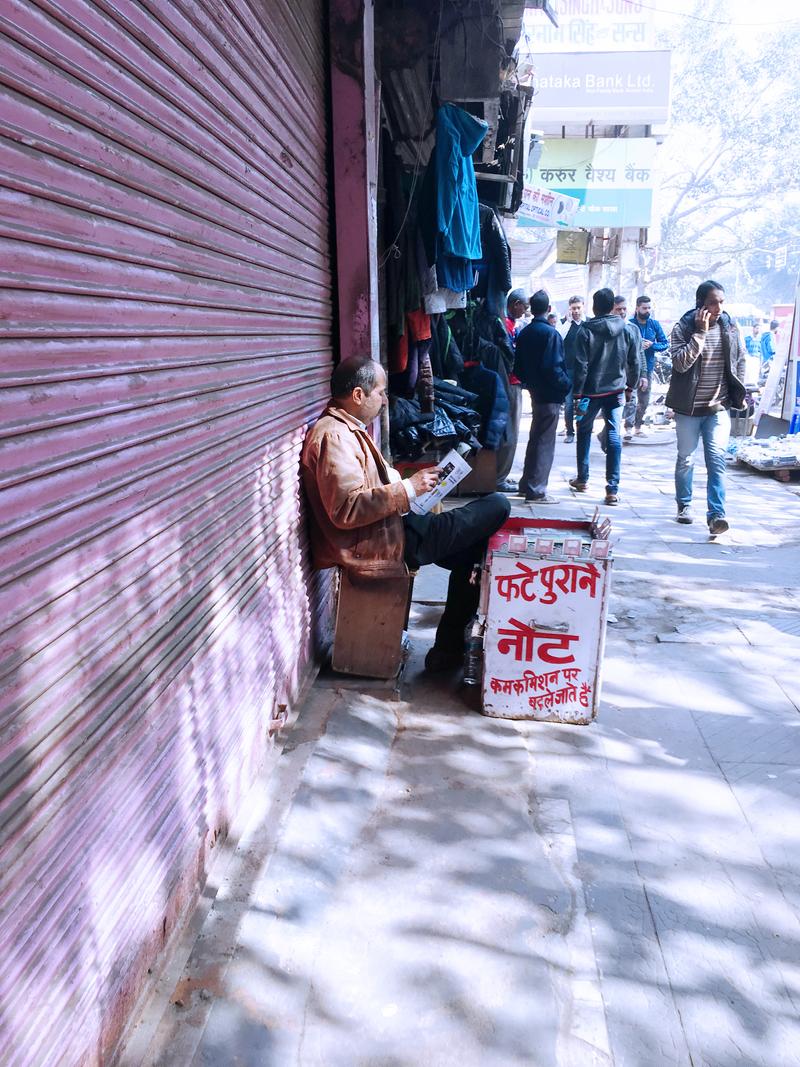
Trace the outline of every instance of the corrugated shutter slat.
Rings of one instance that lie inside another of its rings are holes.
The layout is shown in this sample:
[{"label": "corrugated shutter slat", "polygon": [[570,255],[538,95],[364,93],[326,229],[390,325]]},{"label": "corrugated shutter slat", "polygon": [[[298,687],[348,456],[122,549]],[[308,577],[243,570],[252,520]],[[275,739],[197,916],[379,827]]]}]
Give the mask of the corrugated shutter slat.
[{"label": "corrugated shutter slat", "polygon": [[9,0],[0,13],[0,776],[0,856],[4,877],[0,940],[8,948],[0,974],[0,1044],[13,1067],[99,1065],[108,1058],[158,951],[191,902],[212,851],[236,814],[267,752],[269,719],[276,703],[295,699],[330,628],[331,583],[310,570],[298,474],[304,428],[325,404],[332,361],[325,46],[321,0],[143,2],[123,5],[107,0]]}]

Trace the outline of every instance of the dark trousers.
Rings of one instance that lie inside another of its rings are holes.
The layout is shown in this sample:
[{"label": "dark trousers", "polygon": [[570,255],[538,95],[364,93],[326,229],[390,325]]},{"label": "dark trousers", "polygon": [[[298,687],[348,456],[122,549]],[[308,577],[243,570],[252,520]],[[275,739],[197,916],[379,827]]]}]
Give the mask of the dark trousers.
[{"label": "dark trousers", "polygon": [[564,409],[565,427],[567,435],[574,435],[575,430],[574,417],[574,390],[571,388],[564,402]]},{"label": "dark trousers", "polygon": [[509,384],[509,409],[505,441],[497,451],[497,485],[500,486],[508,478],[513,466],[518,440],[522,408],[522,387],[519,385]]},{"label": "dark trousers", "polygon": [[463,647],[465,629],[477,610],[480,591],[479,585],[469,582],[475,564],[481,562],[489,538],[506,520],[510,512],[510,504],[506,496],[494,493],[438,515],[417,516],[411,513],[404,517],[406,538],[405,560],[410,569],[415,570],[424,565],[433,563],[450,571],[446,605],[437,629],[435,644],[441,649],[460,651]]},{"label": "dark trousers", "polygon": [[553,462],[560,405],[557,403],[539,404],[532,395],[532,420],[525,458],[523,473],[519,485],[519,490],[527,499],[545,496],[547,488],[548,481]]},{"label": "dark trousers", "polygon": [[639,430],[642,426],[645,413],[649,404],[651,392],[653,372],[651,370],[647,375],[647,383],[644,389],[637,388],[637,395],[634,414],[627,416],[624,421],[624,425],[626,429],[630,429],[634,427]]}]

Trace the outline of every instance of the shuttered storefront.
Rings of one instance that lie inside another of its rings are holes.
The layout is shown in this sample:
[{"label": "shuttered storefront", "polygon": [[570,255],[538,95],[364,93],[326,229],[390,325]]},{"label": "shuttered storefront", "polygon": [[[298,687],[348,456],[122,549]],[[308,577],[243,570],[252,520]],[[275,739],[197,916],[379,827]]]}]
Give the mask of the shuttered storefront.
[{"label": "shuttered storefront", "polygon": [[328,586],[309,571],[298,479],[299,451],[306,423],[324,406],[331,364],[331,288],[325,118],[326,67],[321,0],[38,0],[5,0],[0,13],[1,357],[0,627],[0,846],[2,850],[0,1043],[11,1064],[99,1064],[106,1059],[158,952],[182,915],[268,749],[268,724],[276,703],[293,699],[308,676],[317,628],[326,626]]}]

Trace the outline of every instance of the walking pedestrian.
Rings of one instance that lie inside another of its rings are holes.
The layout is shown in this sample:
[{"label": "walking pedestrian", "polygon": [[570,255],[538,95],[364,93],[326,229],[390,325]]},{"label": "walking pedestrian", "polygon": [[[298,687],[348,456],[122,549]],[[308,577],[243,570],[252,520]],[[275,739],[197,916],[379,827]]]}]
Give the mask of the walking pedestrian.
[{"label": "walking pedestrian", "polygon": [[532,421],[519,492],[528,501],[547,504],[556,503],[557,499],[547,494],[548,479],[552,467],[560,406],[571,387],[571,379],[565,367],[563,342],[559,332],[546,321],[551,302],[545,290],[539,290],[531,297],[530,304],[534,317],[532,322],[522,331],[517,340],[515,372],[525,387],[530,390],[532,405]]},{"label": "walking pedestrian", "polygon": [[607,435],[605,504],[617,505],[621,458],[621,413],[626,391],[635,389],[640,379],[639,352],[633,334],[626,329],[626,323],[618,316],[613,315],[614,295],[612,290],[604,287],[595,293],[593,299],[594,316],[581,326],[577,339],[577,349],[573,380],[574,394],[579,413],[577,440],[577,476],[568,483],[578,492],[587,491],[589,476],[589,457],[593,424],[598,412],[603,414]]},{"label": "walking pedestrian", "polygon": [[656,353],[669,350],[669,342],[660,324],[652,315],[652,302],[648,295],[640,295],[636,301],[636,311],[630,322],[640,335],[646,366],[643,374],[644,386],[638,389],[634,414],[625,419],[625,435],[623,439],[630,441],[632,433],[638,436],[644,435],[643,424],[644,416],[649,404]]},{"label": "walking pedestrian", "polygon": [[675,471],[677,522],[687,524],[693,521],[690,508],[692,497],[694,455],[702,438],[707,477],[707,521],[710,534],[714,536],[727,531],[725,480],[726,453],[730,432],[730,408],[741,409],[745,399],[746,350],[737,326],[723,308],[725,296],[722,284],[708,279],[697,288],[694,308],[686,312],[672,329],[670,344],[673,370],[665,404],[674,411],[677,435],[677,455]]},{"label": "walking pedestrian", "polygon": [[758,320],[753,323],[751,335],[745,336],[745,342],[748,356],[758,357],[761,362],[761,324]]},{"label": "walking pedestrian", "polygon": [[769,325],[769,329],[762,334],[760,340],[760,347],[762,374],[766,376],[771,366],[771,362],[775,354],[776,350],[774,341],[775,337],[775,332],[779,327],[780,323],[776,320],[772,320]]},{"label": "walking pedestrian", "polygon": [[[640,333],[627,323],[627,301],[623,295],[615,295],[614,300],[613,314],[626,321],[626,327],[631,333],[637,345],[640,367],[640,377],[645,374],[645,362]],[[629,417],[633,418],[636,408],[636,398],[627,392],[622,414],[623,423]],[[605,425],[597,435],[597,439],[604,454],[607,450],[607,431]],[[629,443],[631,438],[623,435],[623,443]]]},{"label": "walking pedestrian", "polygon": [[[577,337],[579,328],[584,320],[584,301],[582,296],[574,295],[568,300],[568,313],[563,319],[558,329],[564,343],[564,353],[567,372],[571,377],[574,369]],[[574,395],[571,389],[564,401],[565,435],[565,443],[569,444],[575,440],[574,429]]]}]

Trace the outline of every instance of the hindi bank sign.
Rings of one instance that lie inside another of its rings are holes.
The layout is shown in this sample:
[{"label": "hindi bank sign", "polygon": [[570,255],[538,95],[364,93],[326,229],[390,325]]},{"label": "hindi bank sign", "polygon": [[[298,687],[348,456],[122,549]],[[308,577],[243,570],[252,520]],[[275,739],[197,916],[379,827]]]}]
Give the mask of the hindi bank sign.
[{"label": "hindi bank sign", "polygon": [[555,13],[558,25],[554,26],[548,19],[541,17],[541,12],[531,9],[526,10],[523,25],[523,43],[531,53],[563,51],[650,49],[654,43],[653,8],[637,0],[550,0],[550,6]]},{"label": "hindi bank sign", "polygon": [[[579,205],[569,222],[572,226],[589,228],[604,227],[645,227],[651,225],[656,142],[652,139],[641,138],[545,140],[538,168],[525,173],[525,188],[545,187],[554,194],[578,199]],[[517,225],[536,225],[521,213]]]},{"label": "hindi bank sign", "polygon": [[670,85],[670,51],[630,51],[626,52],[592,52],[546,53],[535,56],[535,80],[537,92],[534,102],[534,112],[537,125],[556,123],[628,123],[647,124],[666,123],[669,117]]}]

